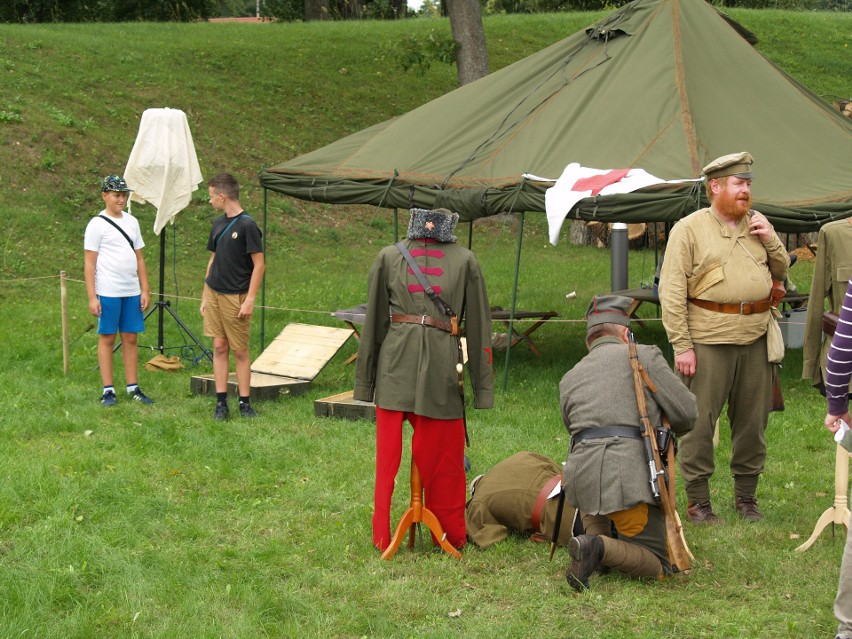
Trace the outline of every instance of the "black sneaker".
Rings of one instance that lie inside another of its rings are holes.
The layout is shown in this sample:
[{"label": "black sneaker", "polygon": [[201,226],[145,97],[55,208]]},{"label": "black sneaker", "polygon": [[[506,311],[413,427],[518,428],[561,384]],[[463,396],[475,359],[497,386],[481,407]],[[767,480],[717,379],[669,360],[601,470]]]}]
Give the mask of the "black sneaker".
[{"label": "black sneaker", "polygon": [[112,391],[107,391],[103,393],[100,401],[102,405],[106,407],[110,407],[115,406],[117,402],[115,393]]},{"label": "black sneaker", "polygon": [[129,397],[135,401],[140,402],[144,404],[154,404],[153,400],[144,394],[141,388],[137,387],[134,391],[128,394]]},{"label": "black sneaker", "polygon": [[239,408],[241,417],[248,418],[253,418],[258,417],[258,414],[249,403],[240,403]]},{"label": "black sneaker", "polygon": [[214,411],[213,415],[213,419],[221,421],[228,419],[229,415],[229,410],[227,404],[217,404]]}]

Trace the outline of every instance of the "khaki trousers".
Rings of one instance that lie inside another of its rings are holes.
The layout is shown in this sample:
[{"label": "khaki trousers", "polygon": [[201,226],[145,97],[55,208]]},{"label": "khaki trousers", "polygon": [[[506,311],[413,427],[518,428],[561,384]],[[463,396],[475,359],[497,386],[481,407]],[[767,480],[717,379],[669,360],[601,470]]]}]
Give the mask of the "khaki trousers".
[{"label": "khaki trousers", "polygon": [[692,430],[680,438],[678,459],[688,499],[691,503],[710,500],[709,480],[715,470],[713,439],[715,424],[726,402],[728,406],[727,414],[731,425],[732,452],[730,467],[735,480],[735,495],[740,496],[755,496],[759,475],[763,472],[766,454],[765,431],[767,426],[771,393],[772,368],[767,359],[766,336],[749,345],[716,345],[694,344],[697,368],[694,378],[677,375],[697,397],[698,418]]}]

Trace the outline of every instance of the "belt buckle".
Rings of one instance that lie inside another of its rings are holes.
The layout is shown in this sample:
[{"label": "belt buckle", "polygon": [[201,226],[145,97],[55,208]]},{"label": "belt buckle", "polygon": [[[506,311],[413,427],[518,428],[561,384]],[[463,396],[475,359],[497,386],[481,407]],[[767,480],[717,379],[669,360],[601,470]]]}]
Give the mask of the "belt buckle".
[{"label": "belt buckle", "polygon": [[[740,302],[740,315],[748,315],[753,314],[754,310],[752,302]],[[748,309],[748,312],[745,310]]]},{"label": "belt buckle", "polygon": [[420,319],[421,320],[420,323],[421,326],[426,326],[426,322],[425,321],[427,316],[423,315],[422,315]]}]

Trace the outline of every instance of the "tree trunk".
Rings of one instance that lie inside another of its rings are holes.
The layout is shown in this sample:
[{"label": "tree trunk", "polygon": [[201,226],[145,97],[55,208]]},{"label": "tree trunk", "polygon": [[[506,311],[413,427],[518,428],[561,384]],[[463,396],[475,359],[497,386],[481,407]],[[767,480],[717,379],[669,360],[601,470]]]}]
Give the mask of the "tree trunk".
[{"label": "tree trunk", "polygon": [[485,37],[478,0],[447,0],[446,4],[451,26],[452,35],[457,47],[456,58],[458,74],[458,85],[462,86],[487,75],[489,71]]},{"label": "tree trunk", "polygon": [[305,0],[304,7],[305,21],[318,20],[325,20],[330,18],[329,9],[329,0]]}]

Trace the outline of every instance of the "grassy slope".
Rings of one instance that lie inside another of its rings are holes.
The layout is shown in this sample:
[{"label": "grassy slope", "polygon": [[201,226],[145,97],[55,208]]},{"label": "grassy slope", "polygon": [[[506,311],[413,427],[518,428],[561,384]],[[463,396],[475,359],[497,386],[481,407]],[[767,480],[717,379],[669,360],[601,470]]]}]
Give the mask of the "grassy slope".
[{"label": "grassy slope", "polygon": [[[822,401],[798,379],[802,352],[791,349],[784,370],[787,412],[771,417],[767,472],[760,491],[769,515],[765,523],[686,531],[699,565],[692,575],[648,586],[613,577],[597,580],[591,593],[573,597],[564,583],[565,554],[548,565],[543,548],[515,538],[484,553],[470,548],[461,564],[422,552],[404,553],[385,565],[368,546],[372,466],[371,425],[314,418],[312,401],[351,388],[352,368],[342,365],[352,343],[322,371],[307,395],[264,404],[258,422],[221,427],[209,421],[210,401],[189,395],[188,373],[142,375],[146,389],[159,401],[151,410],[125,404],[105,413],[92,400],[99,382],[82,284],[81,234],[87,218],[99,208],[98,177],[124,167],[144,108],[166,106],[186,110],[205,177],[226,169],[241,176],[248,210],[260,211],[262,198],[252,179],[258,170],[420,105],[454,86],[454,69],[434,67],[422,78],[398,72],[386,47],[405,30],[449,32],[445,20],[393,24],[0,26],[0,167],[0,212],[6,221],[0,270],[0,337],[7,364],[0,372],[0,469],[0,636],[90,637],[425,636],[561,635],[591,637],[829,637],[840,545],[827,532],[805,556],[792,551],[831,501],[833,451],[819,425]],[[608,257],[595,249],[548,245],[542,216],[527,216],[519,303],[526,308],[555,308],[566,321],[538,331],[545,355],[537,359],[522,346],[513,352],[510,385],[493,410],[471,415],[474,474],[519,449],[537,450],[561,460],[567,444],[556,406],[556,382],[582,354],[580,317],[589,296],[608,287]],[[367,266],[391,232],[389,213],[360,207],[329,207],[270,197],[268,332],[293,321],[335,324],[326,312],[362,301]],[[761,50],[823,96],[849,96],[851,16],[736,11],[734,15],[762,37]],[[169,234],[166,292],[180,294],[179,313],[200,334],[195,301],[206,261],[204,244],[211,214],[200,191]],[[594,21],[586,16],[494,17],[485,22],[493,68],[499,68]],[[478,223],[476,247],[496,304],[507,305],[517,220]],[[62,375],[56,273],[69,272],[71,374]],[[715,488],[721,513],[732,521],[730,480],[725,471],[730,439],[723,433]],[[150,229],[153,209],[140,207],[152,280],[156,281],[158,248]],[[653,256],[631,254],[631,285],[652,277]],[[638,338],[663,345],[666,337],[648,308],[648,326]],[[403,471],[395,511],[404,508],[408,494]],[[807,289],[810,264],[793,271]],[[167,320],[167,345],[183,341]]]}]

